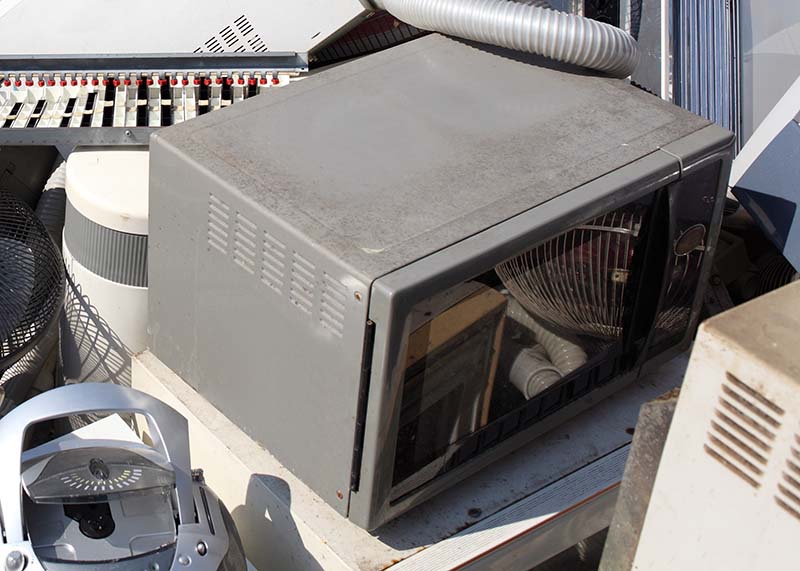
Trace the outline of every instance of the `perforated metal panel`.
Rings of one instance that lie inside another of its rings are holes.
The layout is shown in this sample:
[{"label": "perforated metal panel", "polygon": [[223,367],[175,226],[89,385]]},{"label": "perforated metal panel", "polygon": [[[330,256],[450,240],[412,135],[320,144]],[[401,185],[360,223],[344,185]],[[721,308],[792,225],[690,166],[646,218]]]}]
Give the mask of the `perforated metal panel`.
[{"label": "perforated metal panel", "polygon": [[237,53],[248,52],[266,52],[269,48],[246,15],[242,14],[230,24],[226,26],[195,49],[193,53],[218,53],[233,52]]}]

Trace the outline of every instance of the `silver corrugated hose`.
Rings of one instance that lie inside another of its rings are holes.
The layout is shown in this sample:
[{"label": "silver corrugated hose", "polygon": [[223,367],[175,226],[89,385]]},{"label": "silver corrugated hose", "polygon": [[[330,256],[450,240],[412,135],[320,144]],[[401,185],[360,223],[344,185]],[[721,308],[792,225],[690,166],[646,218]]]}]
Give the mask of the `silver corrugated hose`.
[{"label": "silver corrugated hose", "polygon": [[539,54],[555,60],[625,77],[632,73],[638,61],[638,50],[636,42],[627,32],[608,24],[551,9],[541,0],[530,2],[519,2],[511,0],[372,0],[376,6],[387,11],[400,20],[418,28],[525,52]]}]

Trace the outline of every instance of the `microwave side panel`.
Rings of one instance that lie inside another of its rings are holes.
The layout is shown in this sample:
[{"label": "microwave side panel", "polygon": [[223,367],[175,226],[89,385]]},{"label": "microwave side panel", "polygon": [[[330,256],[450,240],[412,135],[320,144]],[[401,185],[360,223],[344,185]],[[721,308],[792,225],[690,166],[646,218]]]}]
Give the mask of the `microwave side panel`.
[{"label": "microwave side panel", "polygon": [[583,222],[594,214],[611,210],[677,180],[680,172],[679,162],[674,155],[657,151],[572,191],[545,202],[510,219],[376,280],[372,286],[369,315],[376,325],[359,490],[351,494],[349,518],[366,529],[373,529],[404,511],[428,499],[526,441],[525,434],[430,482],[401,501],[390,503],[399,407],[402,396],[402,366],[410,325],[407,317],[417,302],[480,274],[497,263],[566,228]]},{"label": "microwave side panel", "polygon": [[203,149],[195,148],[190,155],[155,135],[151,143],[150,234],[149,253],[149,339],[152,352],[344,516],[347,512],[365,324],[367,317],[368,287],[363,277],[249,198],[246,180],[223,179],[204,166]]}]

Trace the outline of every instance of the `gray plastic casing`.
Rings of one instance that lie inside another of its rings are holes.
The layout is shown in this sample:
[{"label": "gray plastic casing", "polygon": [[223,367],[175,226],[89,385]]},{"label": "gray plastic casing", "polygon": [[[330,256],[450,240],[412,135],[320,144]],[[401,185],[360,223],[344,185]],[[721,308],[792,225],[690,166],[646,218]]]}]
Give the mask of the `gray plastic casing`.
[{"label": "gray plastic casing", "polygon": [[[390,503],[393,457],[402,388],[401,358],[409,328],[408,314],[415,303],[492,268],[497,263],[546,238],[679,179],[682,174],[711,161],[722,162],[719,185],[708,190],[709,201],[724,197],[732,134],[619,80],[592,76],[533,57],[433,35],[326,70],[294,84],[192,122],[164,130],[152,138],[149,263],[149,323],[151,351],[310,486],[319,496],[361,527],[374,528],[444,489],[635,378],[629,375],[402,498]],[[711,259],[722,209],[718,207],[707,247]],[[359,409],[360,390],[366,397],[365,408]]]}]

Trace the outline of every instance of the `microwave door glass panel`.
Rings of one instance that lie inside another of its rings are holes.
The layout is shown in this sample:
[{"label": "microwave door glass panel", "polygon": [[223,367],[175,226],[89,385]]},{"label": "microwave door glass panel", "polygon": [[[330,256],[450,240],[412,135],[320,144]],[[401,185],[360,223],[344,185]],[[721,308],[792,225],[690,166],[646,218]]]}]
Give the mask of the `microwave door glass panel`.
[{"label": "microwave door glass panel", "polygon": [[637,248],[646,229],[647,204],[633,203],[575,227],[505,261],[489,271],[417,304],[412,313],[404,367],[403,390],[394,466],[392,496],[395,500],[563,407],[622,371],[608,363],[618,363],[633,299]]}]

